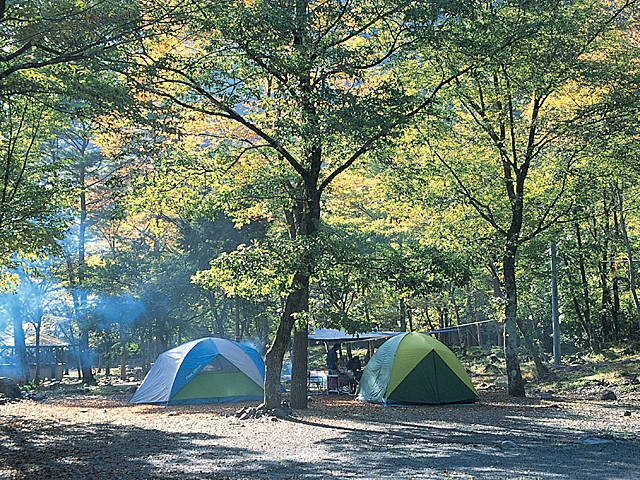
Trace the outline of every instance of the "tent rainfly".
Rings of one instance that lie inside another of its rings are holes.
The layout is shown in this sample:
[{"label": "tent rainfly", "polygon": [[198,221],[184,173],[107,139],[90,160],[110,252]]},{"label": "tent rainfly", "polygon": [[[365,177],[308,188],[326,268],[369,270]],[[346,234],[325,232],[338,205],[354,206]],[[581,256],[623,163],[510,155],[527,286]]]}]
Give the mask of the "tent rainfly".
[{"label": "tent rainfly", "polygon": [[265,367],[262,359],[255,349],[230,340],[207,337],[186,343],[160,354],[145,378],[130,400],[131,403],[185,404],[216,403],[262,399]]},{"label": "tent rainfly", "polygon": [[478,401],[479,397],[469,377],[460,361],[448,347],[429,335],[415,332],[400,334],[386,341],[371,358],[364,370],[358,389],[358,400],[376,403],[391,404],[430,404],[469,403]]},{"label": "tent rainfly", "polygon": [[396,335],[400,332],[371,332],[350,334],[342,330],[330,329],[316,329],[308,334],[308,340],[330,343],[350,343],[386,339]]}]

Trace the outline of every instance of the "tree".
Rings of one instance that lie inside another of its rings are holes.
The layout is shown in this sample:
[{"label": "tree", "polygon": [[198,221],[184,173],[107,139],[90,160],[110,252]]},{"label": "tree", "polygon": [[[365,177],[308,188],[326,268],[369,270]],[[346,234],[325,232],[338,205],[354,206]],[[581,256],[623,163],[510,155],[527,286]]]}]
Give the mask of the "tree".
[{"label": "tree", "polygon": [[61,210],[66,206],[59,195],[61,186],[53,181],[59,166],[55,158],[44,159],[43,145],[66,119],[63,114],[80,108],[71,99],[72,91],[75,98],[93,96],[109,97],[109,90],[98,91],[102,86],[90,72],[103,69],[105,60],[123,44],[137,38],[139,24],[136,3],[132,1],[80,2],[64,0],[53,2],[35,0],[31,2],[3,2],[0,6],[0,36],[3,46],[0,59],[0,152],[2,159],[0,166],[0,261],[5,264],[12,253],[29,254],[46,253],[54,249],[66,224]]},{"label": "tree", "polygon": [[[619,24],[629,29],[630,35],[610,36],[597,56],[597,61],[590,62],[588,71],[584,72],[597,95],[592,103],[585,106],[582,116],[593,121],[573,124],[570,136],[578,142],[588,137],[585,159],[577,170],[570,194],[575,198],[571,228],[557,231],[562,241],[560,248],[565,264],[565,284],[571,296],[571,304],[565,310],[574,314],[582,334],[575,334],[575,341],[585,344],[597,352],[609,343],[633,336],[638,320],[625,315],[629,307],[637,312],[633,292],[634,265],[632,252],[635,248],[632,231],[637,219],[634,213],[637,194],[636,182],[638,169],[637,156],[638,149],[637,116],[638,91],[634,86],[638,82],[637,59],[637,41],[632,33],[637,30],[637,20],[631,15]],[[599,289],[600,301],[596,302],[596,293]],[[627,306],[629,300],[633,300],[633,307]],[[566,320],[573,320],[568,314]]]},{"label": "tree", "polygon": [[[95,60],[109,58],[109,54],[115,51],[124,43],[137,39],[136,33],[142,27],[136,0],[112,0],[92,2],[66,0],[50,1],[35,0],[28,2],[0,2],[0,35],[4,49],[0,57],[0,93],[5,94],[29,95],[49,91],[58,91],[60,87],[50,75],[58,67],[65,67],[69,73],[77,72],[74,65],[88,59]],[[69,80],[82,83],[81,79],[70,76]]]},{"label": "tree", "polygon": [[[603,75],[603,69],[596,70],[592,75],[599,81],[606,93],[590,110],[601,118],[600,122],[578,132],[579,134],[592,136],[594,140],[590,151],[598,161],[595,170],[598,179],[603,185],[603,190],[609,192],[612,217],[615,231],[614,239],[624,244],[625,260],[630,290],[636,315],[636,323],[640,328],[640,303],[636,289],[636,267],[633,257],[633,244],[627,225],[627,219],[634,209],[628,207],[628,195],[634,198],[638,170],[637,153],[640,146],[638,142],[636,110],[638,99],[637,89],[631,87],[638,81],[638,72],[634,65],[637,63],[637,42],[632,37],[622,39],[623,48],[611,48],[606,54],[610,64],[611,75]],[[630,32],[637,31],[637,20],[629,28]]]},{"label": "tree", "polygon": [[611,9],[599,4],[577,1],[554,4],[531,2],[519,4],[492,4],[479,13],[478,22],[485,27],[481,37],[472,37],[461,43],[455,38],[449,59],[454,65],[471,63],[485,54],[487,45],[503,45],[485,62],[478,64],[462,77],[458,77],[448,92],[451,96],[449,137],[430,137],[428,155],[441,163],[451,183],[478,217],[486,222],[501,246],[499,275],[504,289],[504,347],[510,395],[524,397],[525,391],[516,346],[518,328],[526,336],[526,329],[518,312],[517,260],[520,247],[569,214],[570,200],[564,204],[567,181],[576,164],[584,159],[586,139],[577,142],[569,135],[575,124],[585,124],[598,119],[595,115],[584,115],[588,110],[583,107],[594,101],[583,89],[590,84],[586,73],[596,65],[601,65],[599,54],[608,44],[609,37],[623,34],[623,17],[633,4],[623,3]]},{"label": "tree", "polygon": [[0,138],[0,152],[2,159],[0,167],[0,264],[6,266],[11,263],[11,256],[15,253],[30,255],[40,251],[54,249],[65,225],[65,220],[58,195],[59,187],[54,175],[58,162],[46,162],[43,150],[43,143],[49,138],[48,131],[56,121],[44,106],[31,104],[23,98],[16,96],[0,98],[0,131],[4,133]]},{"label": "tree", "polygon": [[72,296],[74,316],[79,329],[79,363],[83,382],[87,384],[95,384],[90,357],[89,335],[90,331],[88,309],[88,289],[86,283],[86,275],[87,269],[86,260],[88,215],[91,208],[91,203],[95,202],[96,194],[92,199],[90,193],[90,185],[94,187],[104,181],[103,164],[103,158],[91,141],[92,136],[86,125],[77,124],[60,134],[55,144],[58,156],[68,162],[70,174],[68,175],[72,190],[77,196],[76,203],[77,213],[77,241],[72,247],[72,235],[67,235],[67,248],[66,257],[68,286]]},{"label": "tree", "polygon": [[[312,246],[321,228],[322,196],[336,178],[397,132],[414,116],[428,110],[436,103],[437,93],[460,72],[445,76],[433,69],[433,56],[423,63],[415,61],[418,44],[432,38],[449,14],[463,14],[433,5],[399,1],[319,2],[282,0],[278,1],[197,1],[175,10],[180,15],[172,33],[166,32],[161,44],[146,46],[134,67],[137,74],[144,68],[148,77],[130,76],[139,86],[173,104],[208,116],[210,139],[200,147],[217,158],[220,190],[228,204],[267,212],[272,217],[280,212],[291,240],[298,243],[303,251],[290,273],[289,289],[275,337],[266,357],[265,403],[270,409],[280,405],[280,370],[291,332],[295,326],[295,354],[292,383],[292,407],[306,407],[306,337],[311,276],[318,267]],[[418,90],[409,85],[419,75],[423,81]],[[213,144],[216,135],[225,137]]]}]

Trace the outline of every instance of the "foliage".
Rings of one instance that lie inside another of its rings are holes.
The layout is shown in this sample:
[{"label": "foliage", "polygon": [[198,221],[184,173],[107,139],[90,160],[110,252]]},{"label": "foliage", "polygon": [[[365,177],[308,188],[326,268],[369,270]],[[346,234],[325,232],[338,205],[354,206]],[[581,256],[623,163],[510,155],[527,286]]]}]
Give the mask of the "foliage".
[{"label": "foliage", "polygon": [[10,262],[12,254],[30,255],[37,254],[42,250],[49,251],[55,250],[57,240],[61,237],[66,221],[64,213],[65,204],[59,194],[61,183],[55,177],[56,172],[60,167],[61,163],[53,158],[50,162],[45,155],[45,142],[50,139],[50,129],[54,128],[58,120],[43,105],[34,105],[24,99],[17,96],[0,97],[0,131],[5,132],[0,138],[0,153],[3,159],[0,169],[0,233],[0,263],[7,266]]},{"label": "foliage", "polygon": [[[639,337],[633,261],[640,244],[638,216],[637,2],[406,2],[387,0],[300,2],[287,1],[63,1],[5,2],[0,14],[0,34],[4,41],[0,70],[0,265],[11,266],[18,258],[51,254],[63,255],[55,274],[67,291],[55,293],[58,301],[45,314],[47,326],[59,319],[73,341],[90,330],[92,345],[112,361],[125,352],[145,365],[161,350],[199,335],[253,338],[260,345],[272,344],[277,327],[329,326],[353,331],[376,329],[439,329],[478,321],[515,319],[536,350],[550,350],[549,241],[557,242],[563,344],[598,351]],[[499,324],[490,323],[453,340],[500,343]],[[117,314],[128,301],[138,306],[135,312]]]}]

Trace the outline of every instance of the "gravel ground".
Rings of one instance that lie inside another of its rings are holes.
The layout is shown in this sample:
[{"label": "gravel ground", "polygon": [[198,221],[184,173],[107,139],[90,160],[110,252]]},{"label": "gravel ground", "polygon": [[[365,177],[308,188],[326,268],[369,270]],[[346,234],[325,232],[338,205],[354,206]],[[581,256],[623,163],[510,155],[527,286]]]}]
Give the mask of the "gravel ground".
[{"label": "gravel ground", "polygon": [[460,406],[385,407],[360,403],[347,396],[314,395],[307,410],[294,412],[287,420],[267,416],[240,421],[234,414],[240,405],[164,407],[126,404],[126,397],[73,397],[23,401],[0,405],[0,479],[164,479],[374,479],[636,479],[640,477],[640,398],[630,398],[607,401],[577,397],[512,399],[500,391],[482,391],[480,404]]}]

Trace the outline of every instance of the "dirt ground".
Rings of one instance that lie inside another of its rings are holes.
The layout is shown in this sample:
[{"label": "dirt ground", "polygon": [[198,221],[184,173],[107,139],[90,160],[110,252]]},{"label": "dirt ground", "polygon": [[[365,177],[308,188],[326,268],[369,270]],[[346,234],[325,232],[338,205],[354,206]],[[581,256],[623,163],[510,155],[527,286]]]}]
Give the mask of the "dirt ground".
[{"label": "dirt ground", "polygon": [[369,479],[640,479],[640,397],[601,400],[583,395],[561,396],[545,395],[513,400],[500,388],[480,391],[481,402],[475,405],[447,406],[386,407],[361,403],[346,395],[313,395],[307,410],[295,410],[290,418],[264,417],[241,420],[235,416],[239,404],[168,407],[127,404],[127,396],[50,396],[0,405],[0,479],[163,479]]}]

